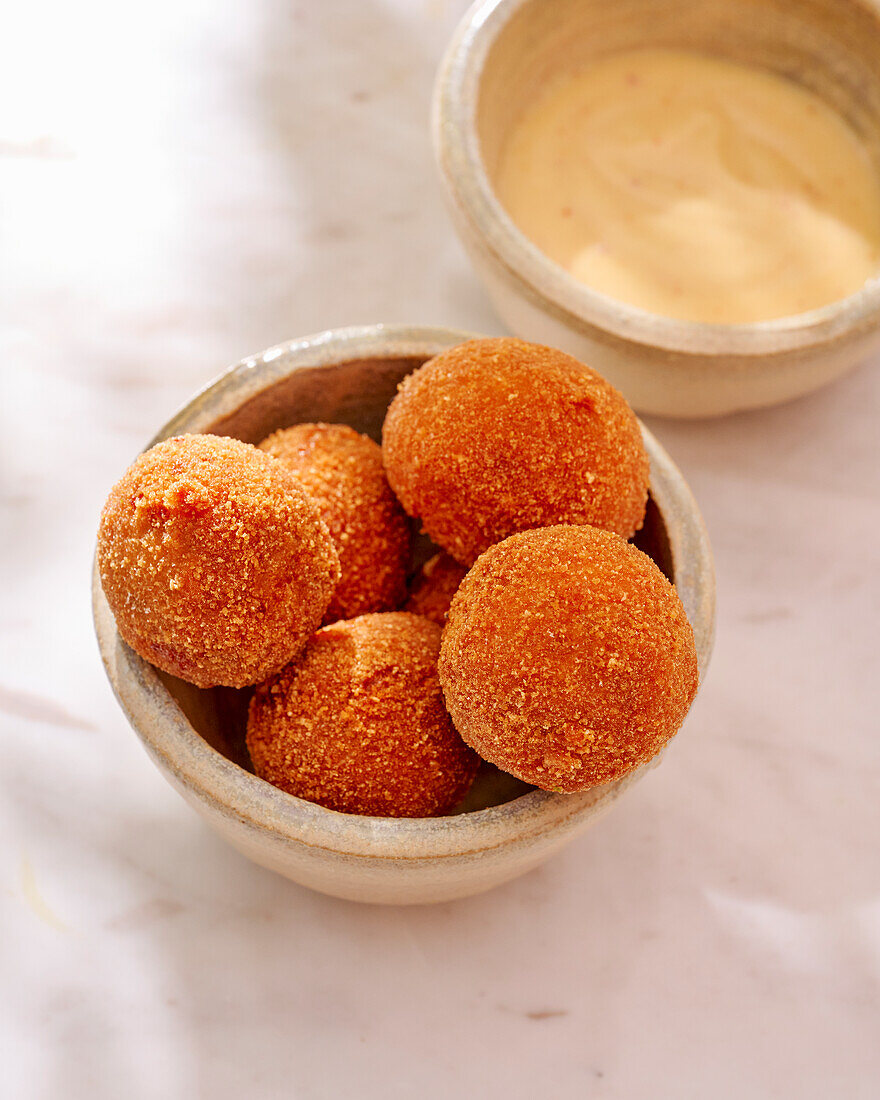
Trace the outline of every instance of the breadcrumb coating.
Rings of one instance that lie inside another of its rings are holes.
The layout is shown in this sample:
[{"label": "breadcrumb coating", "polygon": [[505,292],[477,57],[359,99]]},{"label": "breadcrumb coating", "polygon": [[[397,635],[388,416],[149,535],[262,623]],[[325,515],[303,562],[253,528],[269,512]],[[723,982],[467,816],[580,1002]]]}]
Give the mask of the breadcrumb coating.
[{"label": "breadcrumb coating", "polygon": [[162,442],[140,456],[111,491],[102,513],[98,537],[98,561],[103,588],[123,639],[144,658],[165,671],[201,687],[250,685],[269,677],[298,655],[321,620],[340,575],[339,560],[327,527],[294,477],[275,459],[238,440],[208,435],[183,435]]},{"label": "breadcrumb coating", "polygon": [[326,626],[313,635],[301,659],[256,689],[250,708],[246,741],[257,775],[296,796],[342,812],[374,816],[423,817],[442,814],[454,806],[469,789],[479,765],[479,758],[466,746],[454,728],[445,707],[436,672],[441,630],[423,617],[399,612],[364,616]]},{"label": "breadcrumb coating", "polygon": [[284,463],[297,477],[315,503],[331,534],[339,555],[342,575],[324,619],[325,623],[397,608],[404,598],[411,547],[411,530],[409,521],[387,483],[379,445],[347,425],[300,424],[275,432],[258,446]]},{"label": "breadcrumb coating", "polygon": [[649,557],[613,533],[587,526],[557,526],[517,534],[486,551],[469,572],[452,601],[442,643],[439,672],[448,709],[460,734],[483,758],[523,780],[549,790],[572,793],[616,780],[652,758],[678,730],[698,689],[698,673],[693,633],[676,592]]},{"label": "breadcrumb coating", "polygon": [[621,394],[596,372],[561,351],[511,338],[472,340],[441,353],[403,380],[386,416],[383,431],[383,453],[388,480],[407,513],[420,519],[431,539],[468,567],[489,547],[518,531],[562,523],[595,525],[629,538],[643,523],[650,467],[636,418]]},{"label": "breadcrumb coating", "polygon": [[445,623],[448,610],[452,599],[468,570],[445,552],[440,552],[425,562],[412,579],[408,598],[402,610],[422,615],[441,626]]}]

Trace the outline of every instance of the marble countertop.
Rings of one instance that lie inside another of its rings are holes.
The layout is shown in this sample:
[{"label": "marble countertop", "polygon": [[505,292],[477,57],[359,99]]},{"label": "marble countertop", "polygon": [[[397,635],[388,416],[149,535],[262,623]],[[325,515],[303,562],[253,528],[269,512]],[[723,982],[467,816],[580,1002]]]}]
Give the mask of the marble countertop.
[{"label": "marble countertop", "polygon": [[226,364],[280,341],[338,324],[408,320],[496,333],[500,328],[445,219],[426,130],[433,70],[464,4],[439,0],[231,0],[159,0],[149,5],[41,0],[18,7],[0,49],[0,183],[3,199],[0,484],[3,596],[0,606],[0,886],[0,1052],[5,1096],[41,1100],[395,1097],[866,1098],[880,1095],[880,748],[877,681],[880,362],[792,406],[708,423],[652,422],[701,502],[718,558],[719,618],[714,665],[685,729],[660,766],[593,830],[540,870],[482,897],[423,909],[377,909],[320,897],[255,867],[217,840],[153,769],[110,694],[91,631],[88,576],[97,515],[107,490],[159,423]]}]

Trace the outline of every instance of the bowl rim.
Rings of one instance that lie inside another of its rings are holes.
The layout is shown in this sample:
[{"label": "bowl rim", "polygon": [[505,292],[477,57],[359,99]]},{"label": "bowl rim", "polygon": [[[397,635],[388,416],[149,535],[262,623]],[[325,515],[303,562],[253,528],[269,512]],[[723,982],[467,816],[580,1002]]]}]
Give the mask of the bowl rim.
[{"label": "bowl rim", "polygon": [[[96,560],[92,578],[92,609],[100,653],[117,700],[151,756],[169,771],[183,791],[221,814],[281,839],[343,855],[408,861],[472,855],[574,824],[585,814],[596,813],[660,761],[658,756],[615,783],[570,796],[535,789],[504,804],[453,816],[417,819],[383,818],[343,814],[287,794],[238,766],[210,745],[196,732],[153,668],[122,642],[102,590]],[[429,357],[474,335],[441,328],[382,324],[330,330],[275,346],[228,369],[196,395],[174,415],[147,446],[177,433],[202,431],[256,395],[298,371],[366,359]],[[661,513],[674,507],[681,521],[668,531],[677,587],[694,630],[701,682],[709,661],[714,635],[715,587],[712,554],[702,517],[682,476],[653,435],[641,425],[651,463],[651,493]]]},{"label": "bowl rim", "polygon": [[[433,94],[432,125],[434,152],[450,203],[494,262],[538,308],[586,335],[597,328],[618,338],[675,354],[713,357],[773,355],[826,344],[880,323],[880,270],[852,294],[810,311],[758,322],[720,323],[685,321],[652,313],[601,293],[580,282],[538,248],[517,227],[493,192],[482,158],[476,123],[481,74],[489,53],[501,32],[520,10],[538,0],[477,0],[460,21],[438,69]],[[866,5],[880,17],[880,0],[860,0]]]}]

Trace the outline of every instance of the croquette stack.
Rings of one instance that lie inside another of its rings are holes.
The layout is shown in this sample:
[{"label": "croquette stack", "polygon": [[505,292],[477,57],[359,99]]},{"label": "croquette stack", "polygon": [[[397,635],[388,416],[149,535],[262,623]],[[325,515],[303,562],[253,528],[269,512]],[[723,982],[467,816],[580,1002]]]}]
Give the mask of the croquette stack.
[{"label": "croquette stack", "polygon": [[[343,813],[404,817],[445,815],[463,799],[482,759],[538,787],[570,794],[616,780],[652,758],[679,729],[697,690],[694,638],[677,593],[650,558],[627,542],[645,520],[649,467],[637,421],[622,396],[595,372],[562,352],[512,339],[468,341],[435,357],[404,380],[386,415],[381,447],[344,425],[298,424],[275,433],[258,446],[206,434],[168,439],[140,457],[111,491],[100,521],[97,564],[122,638],[148,662],[199,687],[257,685],[249,707],[247,743],[256,774],[287,792]],[[411,518],[418,521],[440,550],[410,580]]]}]

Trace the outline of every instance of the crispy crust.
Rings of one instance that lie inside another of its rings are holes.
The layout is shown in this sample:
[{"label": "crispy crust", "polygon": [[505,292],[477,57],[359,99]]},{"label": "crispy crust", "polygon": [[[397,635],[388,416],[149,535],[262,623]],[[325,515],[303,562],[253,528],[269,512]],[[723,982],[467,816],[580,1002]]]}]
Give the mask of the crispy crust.
[{"label": "crispy crust", "polygon": [[439,673],[448,709],[459,732],[479,754],[497,766],[538,787],[570,793],[613,781],[652,758],[679,729],[697,690],[698,675],[693,633],[676,592],[649,557],[614,534],[590,527],[559,526],[517,534],[483,554],[470,571],[453,599],[443,637]]},{"label": "crispy crust", "polygon": [[470,565],[485,549],[518,531],[562,523],[592,524],[629,538],[643,524],[650,467],[637,421],[622,395],[594,371],[561,351],[508,338],[469,341],[442,353],[405,378],[388,411],[383,430],[383,453],[389,482],[409,515],[420,518],[430,537],[463,564]]},{"label": "crispy crust", "polygon": [[289,793],[341,812],[376,816],[423,817],[445,813],[464,796],[475,776],[480,761],[454,730],[444,704],[437,676],[436,661],[440,643],[440,628],[421,617],[399,612],[364,616],[325,627],[313,635],[302,658],[256,690],[250,706],[247,741],[256,774]]},{"label": "crispy crust", "polygon": [[441,626],[445,623],[448,610],[454,595],[468,570],[445,552],[440,552],[425,562],[412,579],[408,598],[402,610],[422,615]]},{"label": "crispy crust", "polygon": [[275,673],[299,653],[322,618],[339,577],[339,560],[326,526],[291,474],[277,460],[238,440],[206,435],[185,435],[162,442],[139,457],[111,491],[101,516],[98,538],[98,562],[104,591],[123,638],[135,651],[161,669],[201,687],[251,685]]},{"label": "crispy crust", "polygon": [[406,577],[411,547],[411,525],[386,480],[380,446],[346,425],[300,424],[276,432],[259,444],[260,448],[280,460],[295,474],[313,500],[334,539],[343,572],[324,619],[325,623],[397,608],[405,596]]}]

